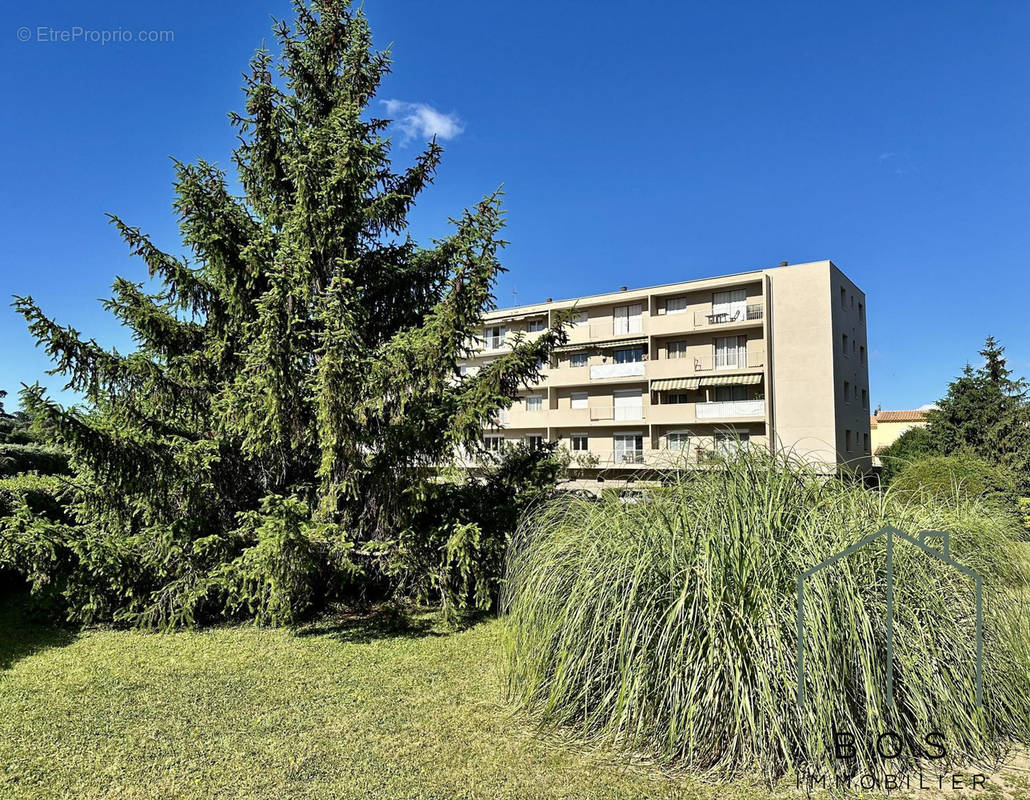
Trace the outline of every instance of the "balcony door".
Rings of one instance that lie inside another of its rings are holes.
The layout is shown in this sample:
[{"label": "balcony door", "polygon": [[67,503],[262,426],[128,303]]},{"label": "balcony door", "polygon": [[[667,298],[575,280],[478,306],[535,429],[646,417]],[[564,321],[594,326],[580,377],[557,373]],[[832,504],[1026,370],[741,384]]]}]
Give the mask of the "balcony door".
[{"label": "balcony door", "polygon": [[642,434],[636,433],[618,433],[614,435],[614,456],[616,464],[638,463],[642,463],[643,457],[643,439]]},{"label": "balcony door", "polygon": [[643,394],[641,388],[625,390],[618,390],[613,393],[614,420],[639,420],[643,418]]},{"label": "balcony door", "polygon": [[746,316],[747,294],[745,289],[713,292],[713,304],[712,311],[713,315],[725,314],[729,321],[745,320]]},{"label": "balcony door", "polygon": [[616,335],[632,333],[638,333],[642,331],[642,323],[641,319],[642,307],[641,303],[632,305],[618,306],[613,309],[613,333]]},{"label": "balcony door", "polygon": [[715,369],[738,369],[747,367],[747,340],[745,336],[731,336],[729,337],[718,337],[715,341]]}]

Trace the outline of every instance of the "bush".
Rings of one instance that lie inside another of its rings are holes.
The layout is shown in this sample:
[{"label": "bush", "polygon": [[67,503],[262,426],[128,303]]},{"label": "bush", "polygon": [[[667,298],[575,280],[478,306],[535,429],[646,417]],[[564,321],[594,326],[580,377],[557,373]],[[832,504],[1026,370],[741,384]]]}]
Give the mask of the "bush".
[{"label": "bush", "polygon": [[[919,504],[814,475],[798,463],[754,451],[720,469],[688,475],[647,503],[565,501],[548,505],[527,519],[509,553],[505,597],[505,666],[509,695],[546,724],[573,726],[585,736],[648,752],[696,770],[776,776],[807,765],[817,773],[849,771],[830,752],[832,730],[852,732],[859,746],[858,767],[880,773],[884,766],[872,750],[876,735],[890,729],[921,741],[929,729],[945,731],[951,760],[996,756],[1008,740],[1030,741],[1030,610],[1027,606],[1030,567],[1012,544],[1013,520],[974,498],[959,496],[943,503]],[[968,580],[908,543],[894,547],[896,622],[893,710],[887,703],[884,675],[886,638],[883,540],[878,540],[809,579],[805,618],[805,707],[796,703],[796,584],[799,574],[887,524],[912,534],[923,529],[949,530],[953,557],[983,575],[989,598],[985,601],[984,708],[974,706],[972,594]],[[906,753],[891,767],[902,772],[914,763]]]},{"label": "bush", "polygon": [[883,488],[889,486],[901,471],[909,464],[931,454],[933,450],[932,438],[928,430],[921,427],[917,427],[908,430],[902,434],[889,446],[879,456],[882,467],[880,475],[880,481]]},{"label": "bush", "polygon": [[1018,481],[1015,475],[1005,467],[987,462],[969,453],[944,456],[929,456],[913,461],[900,470],[891,487],[897,492],[926,502],[942,502],[954,500],[958,497],[979,497],[992,504],[1011,511],[1016,506]]}]

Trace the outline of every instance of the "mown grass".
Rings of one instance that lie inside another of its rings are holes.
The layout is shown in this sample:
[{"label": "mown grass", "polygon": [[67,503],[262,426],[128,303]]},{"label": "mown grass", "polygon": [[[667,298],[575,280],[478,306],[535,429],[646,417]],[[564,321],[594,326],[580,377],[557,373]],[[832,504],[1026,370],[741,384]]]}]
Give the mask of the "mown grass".
[{"label": "mown grass", "polygon": [[499,623],[491,618],[460,632],[447,632],[426,615],[399,627],[377,620],[324,622],[299,630],[230,627],[170,634],[101,630],[71,634],[28,623],[16,611],[0,611],[0,798],[466,798],[769,798],[769,792],[745,783],[714,785],[541,736],[503,705],[498,671]]}]

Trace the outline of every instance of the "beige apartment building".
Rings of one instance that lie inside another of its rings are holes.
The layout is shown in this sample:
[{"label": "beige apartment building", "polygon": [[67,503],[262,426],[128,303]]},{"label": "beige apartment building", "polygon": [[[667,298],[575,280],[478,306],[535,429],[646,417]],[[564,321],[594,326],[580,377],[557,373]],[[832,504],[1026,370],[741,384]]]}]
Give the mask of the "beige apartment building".
[{"label": "beige apartment building", "polygon": [[486,449],[500,450],[508,440],[556,441],[570,451],[574,473],[581,477],[634,478],[664,467],[696,468],[714,462],[713,455],[743,446],[790,448],[826,473],[846,468],[867,472],[871,464],[865,294],[830,261],[818,261],[716,277],[497,310],[486,315],[480,345],[474,356],[461,364],[462,373],[474,371],[509,348],[516,336],[532,337],[544,332],[558,311],[573,309],[575,316],[567,345],[556,351],[539,382],[525,388],[517,402],[483,432]]}]

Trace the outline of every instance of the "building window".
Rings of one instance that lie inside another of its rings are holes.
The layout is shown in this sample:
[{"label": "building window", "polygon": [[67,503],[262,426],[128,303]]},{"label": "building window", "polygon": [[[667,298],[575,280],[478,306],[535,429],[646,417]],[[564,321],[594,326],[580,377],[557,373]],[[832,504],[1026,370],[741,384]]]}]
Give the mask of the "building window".
[{"label": "building window", "polygon": [[666,439],[666,446],[668,450],[686,452],[689,447],[689,433],[685,432],[668,432]]},{"label": "building window", "polygon": [[588,353],[573,353],[570,358],[570,367],[584,367],[588,365]]},{"label": "building window", "polygon": [[458,370],[461,377],[464,377],[468,375],[470,370],[470,366],[464,364],[459,366]]},{"label": "building window", "polygon": [[851,398],[851,393],[850,384],[846,379],[843,384],[844,399],[846,403],[850,404]]},{"label": "building window", "polygon": [[666,310],[668,314],[685,312],[687,309],[687,297],[676,297],[674,298],[669,298],[666,302]]},{"label": "building window", "polygon": [[841,307],[842,309],[846,308],[846,291],[845,287],[840,287],[840,295]]},{"label": "building window", "polygon": [[849,356],[848,355],[849,343],[849,338],[847,334],[842,334],[842,352],[845,357]]},{"label": "building window", "polygon": [[634,348],[620,349],[615,352],[615,363],[630,363],[643,361],[643,349],[639,347]]},{"label": "building window", "polygon": [[861,394],[862,408],[868,409],[868,395],[866,389],[862,389]]},{"label": "building window", "polygon": [[572,409],[586,409],[588,406],[588,392],[582,391],[584,392],[575,392],[571,393],[570,402]]},{"label": "building window", "polygon": [[747,432],[738,432],[734,433],[726,432],[715,433],[714,440],[715,451],[724,456],[729,456],[748,447],[750,443],[750,434]]},{"label": "building window", "polygon": [[733,321],[746,319],[747,292],[743,289],[713,292],[712,317],[720,317],[722,321]]},{"label": "building window", "polygon": [[864,364],[866,359],[866,350],[865,346],[860,346],[859,350],[860,358],[860,363]]},{"label": "building window", "polygon": [[623,433],[621,434],[615,434],[613,438],[614,450],[614,460],[616,464],[635,463],[643,463],[643,438],[642,434]]},{"label": "building window", "polygon": [[535,319],[529,321],[528,326],[528,332],[539,332],[545,330],[545,321],[541,319]]},{"label": "building window", "polygon": [[685,393],[670,393],[666,395],[665,404],[684,404],[689,402],[688,395]]},{"label": "building window", "polygon": [[588,452],[588,435],[584,433],[574,433],[569,436],[570,446],[570,450],[573,452]]},{"label": "building window", "polygon": [[485,328],[485,341],[487,349],[497,349],[502,347],[506,332],[504,326],[493,326]]},{"label": "building window", "polygon": [[858,314],[860,322],[864,322],[864,304],[860,302],[858,305]]},{"label": "building window", "polygon": [[845,429],[845,448],[846,452],[850,452],[852,449],[852,433],[850,429]]},{"label": "building window", "polygon": [[540,434],[530,434],[525,437],[526,442],[528,447],[533,450],[537,450],[542,449],[544,437]]},{"label": "building window", "polygon": [[637,333],[642,331],[641,312],[642,307],[639,303],[634,305],[621,306],[613,308],[613,331],[615,335],[630,333]]},{"label": "building window", "polygon": [[677,341],[667,343],[667,357],[671,359],[674,358],[687,358],[687,341]]},{"label": "building window", "polygon": [[541,395],[531,395],[526,397],[526,405],[527,411],[534,412],[538,412],[543,410],[542,402],[543,398]]},{"label": "building window", "polygon": [[742,401],[747,399],[747,390],[745,386],[723,386],[715,388],[714,398],[716,402],[723,402]]},{"label": "building window", "polygon": [[572,325],[577,326],[585,325],[588,323],[589,319],[588,313],[584,311],[580,312],[576,312],[572,319]]},{"label": "building window", "polygon": [[850,298],[850,305],[852,310],[854,310],[855,306],[855,299],[853,295],[851,295]]},{"label": "building window", "polygon": [[715,369],[732,368],[741,368],[746,366],[746,336],[732,336],[730,337],[718,337],[715,341]]},{"label": "building window", "polygon": [[495,453],[500,452],[503,446],[504,438],[503,436],[483,436],[483,446],[486,451]]},{"label": "building window", "polygon": [[864,432],[863,437],[863,446],[864,452],[868,454],[870,450],[869,434]]}]

